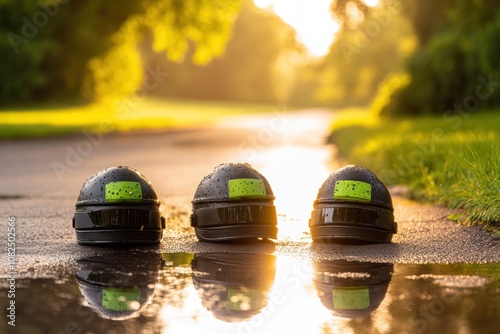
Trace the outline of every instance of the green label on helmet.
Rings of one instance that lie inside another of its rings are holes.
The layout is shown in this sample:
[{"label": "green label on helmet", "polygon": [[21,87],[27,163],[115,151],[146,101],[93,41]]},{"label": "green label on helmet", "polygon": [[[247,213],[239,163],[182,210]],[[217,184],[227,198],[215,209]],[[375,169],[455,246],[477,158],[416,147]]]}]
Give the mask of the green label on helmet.
[{"label": "green label on helmet", "polygon": [[341,310],[361,310],[366,309],[370,307],[370,302],[369,287],[359,287],[351,288],[347,287],[345,288],[332,289],[333,299],[333,303],[334,309]]},{"label": "green label on helmet", "polygon": [[226,306],[228,310],[239,311],[244,311],[257,310],[261,309],[266,306],[267,301],[266,296],[266,290],[251,289],[247,289],[229,288],[227,292]]},{"label": "green label on helmet", "polygon": [[266,198],[266,192],[265,185],[263,181],[258,179],[244,178],[239,179],[232,179],[228,181],[229,198],[233,199],[242,198]]},{"label": "green label on helmet", "polygon": [[108,202],[126,202],[130,201],[135,202],[142,200],[142,190],[141,186],[139,182],[129,181],[119,181],[117,182],[110,182],[105,185],[105,200]]},{"label": "green label on helmet", "polygon": [[333,198],[337,200],[346,200],[366,202],[371,202],[371,192],[372,188],[370,184],[365,182],[360,181],[348,180],[342,180],[336,181]]},{"label": "green label on helmet", "polygon": [[181,252],[183,253],[162,253],[162,258],[165,263],[164,265],[168,267],[183,267],[190,266],[191,263],[194,258],[194,253],[187,253]]},{"label": "green label on helmet", "polygon": [[139,309],[140,305],[139,303],[140,299],[140,289],[136,288],[123,289],[115,288],[104,288],[102,295],[102,306],[106,309],[116,311],[128,311],[135,310]]}]

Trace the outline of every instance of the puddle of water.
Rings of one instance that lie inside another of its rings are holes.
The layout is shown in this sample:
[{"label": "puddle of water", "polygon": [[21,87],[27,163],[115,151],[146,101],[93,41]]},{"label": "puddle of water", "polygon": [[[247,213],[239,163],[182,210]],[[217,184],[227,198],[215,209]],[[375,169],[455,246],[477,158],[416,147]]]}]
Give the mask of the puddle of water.
[{"label": "puddle of water", "polygon": [[[169,253],[159,254],[126,250],[110,250],[109,254],[81,259],[69,269],[53,270],[61,275],[56,278],[16,279],[16,327],[8,326],[5,315],[0,322],[0,333],[58,334],[63,333],[198,333],[428,333],[494,333],[500,326],[500,289],[499,264],[468,265],[454,264],[409,265],[384,263],[350,262],[341,260],[317,261],[291,256],[274,256],[274,244],[268,244],[260,254],[250,253],[257,251],[252,245],[212,245],[193,249],[201,253]],[[303,236],[310,244],[308,220],[318,189],[334,168],[330,168],[332,153],[322,143],[318,130],[318,122],[307,122],[308,117],[292,119],[287,127],[273,135],[280,144],[262,145],[252,163],[270,182],[276,197],[280,241],[300,241]],[[193,233],[186,223],[191,208],[182,197],[178,203],[171,199],[166,211],[170,212],[169,221],[176,233]],[[5,297],[8,287],[5,278],[0,283],[0,294]],[[272,128],[267,118],[264,123],[254,124],[255,128]],[[0,298],[0,308],[6,311],[8,298]],[[320,124],[325,124],[325,118],[320,118]],[[293,248],[288,254],[297,254]]]},{"label": "puddle of water", "polygon": [[[154,254],[122,250],[105,256],[96,256],[78,260],[76,271],[67,273],[56,279],[21,279],[17,282],[16,299],[16,327],[8,326],[4,319],[0,324],[1,333],[187,333],[401,333],[493,333],[500,327],[500,301],[498,297],[500,290],[499,264],[465,265],[410,265],[343,261],[312,261],[295,257],[245,253],[176,253]],[[1,302],[3,310],[7,305],[4,297]]]}]

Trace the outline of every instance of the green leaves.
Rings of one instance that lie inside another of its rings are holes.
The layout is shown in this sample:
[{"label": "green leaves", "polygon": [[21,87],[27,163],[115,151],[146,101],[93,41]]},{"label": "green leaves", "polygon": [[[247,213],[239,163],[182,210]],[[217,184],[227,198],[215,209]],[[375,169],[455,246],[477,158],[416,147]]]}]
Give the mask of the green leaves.
[{"label": "green leaves", "polygon": [[[481,78],[491,77],[500,82],[500,59],[498,55],[500,51],[500,24],[499,3],[490,0],[470,1],[447,0],[450,6],[445,6],[439,1],[425,0],[410,4],[405,2],[406,14],[411,21],[420,43],[420,48],[410,58],[405,70],[411,78],[409,84],[402,89],[394,89],[386,105],[376,107],[382,115],[461,114],[461,110],[472,111],[500,105],[500,89],[479,95]],[[387,84],[382,88],[387,89]]]},{"label": "green leaves", "polygon": [[213,57],[222,53],[240,4],[240,0],[222,0],[218,1],[200,0],[150,0],[144,1],[126,0],[118,2],[94,1],[81,2],[73,1],[68,2],[28,0],[23,2],[13,1],[4,1],[0,13],[0,34],[5,37],[0,40],[0,51],[3,60],[0,66],[0,76],[5,84],[0,87],[0,102],[18,102],[22,100],[58,98],[85,98],[89,100],[110,100],[132,94],[141,84],[143,77],[141,60],[137,46],[145,35],[152,36],[155,49],[164,52],[170,59],[181,60],[191,43],[197,46],[193,58],[196,63],[206,63]]}]

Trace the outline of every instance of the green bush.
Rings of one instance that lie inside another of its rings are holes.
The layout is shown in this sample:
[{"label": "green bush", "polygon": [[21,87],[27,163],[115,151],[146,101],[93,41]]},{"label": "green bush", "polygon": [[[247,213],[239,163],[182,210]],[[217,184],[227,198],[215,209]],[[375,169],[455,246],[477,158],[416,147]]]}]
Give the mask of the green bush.
[{"label": "green bush", "polygon": [[[492,107],[500,105],[500,30],[500,13],[494,18],[471,27],[472,23],[460,22],[455,24],[434,35],[421,49],[411,56],[406,67],[406,72],[410,78],[408,84],[403,87],[393,87],[392,92],[386,92],[391,85],[391,81],[382,84],[379,93],[389,97],[387,103],[373,105],[374,110],[383,116],[458,113],[457,106],[462,105],[469,110],[480,108]],[[483,84],[484,80],[496,82],[493,86],[494,90],[485,98],[477,98],[477,86]],[[473,102],[465,100],[471,96],[476,97],[479,103]]]},{"label": "green bush", "polygon": [[366,118],[359,118],[357,124],[353,122],[344,126],[335,126],[330,139],[339,149],[340,155],[350,163],[361,165],[371,169],[388,185],[402,184],[409,185],[413,198],[422,201],[442,204],[454,208],[464,209],[466,214],[464,220],[470,223],[500,224],[500,151],[497,146],[500,141],[500,112],[490,112],[472,115],[456,129],[454,124],[440,117],[433,117],[379,121],[378,123],[366,124]]}]

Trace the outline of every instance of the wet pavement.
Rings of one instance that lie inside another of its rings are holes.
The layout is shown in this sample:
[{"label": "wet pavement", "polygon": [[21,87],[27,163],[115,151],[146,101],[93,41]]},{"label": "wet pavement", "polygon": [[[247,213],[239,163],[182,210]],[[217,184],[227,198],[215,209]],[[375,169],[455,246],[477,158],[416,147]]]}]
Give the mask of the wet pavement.
[{"label": "wet pavement", "polygon": [[211,253],[153,253],[146,251],[115,250],[99,256],[91,256],[78,260],[74,270],[61,273],[54,279],[19,279],[16,298],[19,303],[15,330],[7,327],[7,333],[211,333],[469,333],[494,333],[498,330],[500,305],[500,285],[498,264],[480,265],[468,264],[439,264],[417,265],[330,260],[312,261],[295,257],[268,254],[215,252]]},{"label": "wet pavement", "polygon": [[[335,148],[324,144],[332,114],[321,109],[295,113],[278,111],[267,116],[234,118],[209,128],[142,134],[102,136],[98,133],[79,134],[71,137],[0,142],[0,217],[5,234],[0,243],[7,264],[7,226],[9,217],[15,217],[15,298],[2,298],[0,305],[7,315],[9,302],[15,299],[16,327],[8,325],[5,315],[0,322],[0,333],[269,333],[274,332],[341,333],[494,333],[500,325],[499,284],[500,243],[478,227],[469,228],[457,225],[445,218],[451,211],[429,204],[421,205],[393,195],[395,216],[400,227],[391,244],[356,246],[311,243],[307,223],[317,191],[328,174],[345,164],[335,159]],[[151,182],[162,201],[162,209],[167,219],[167,232],[160,246],[118,249],[78,246],[71,224],[76,198],[82,184],[92,174],[111,165],[128,165],[141,171]],[[189,224],[192,196],[200,180],[221,162],[249,162],[269,180],[275,194],[279,229],[277,241],[257,244],[211,244],[198,242]],[[2,296],[6,296],[11,288],[9,265],[3,265],[0,270]]]}]

